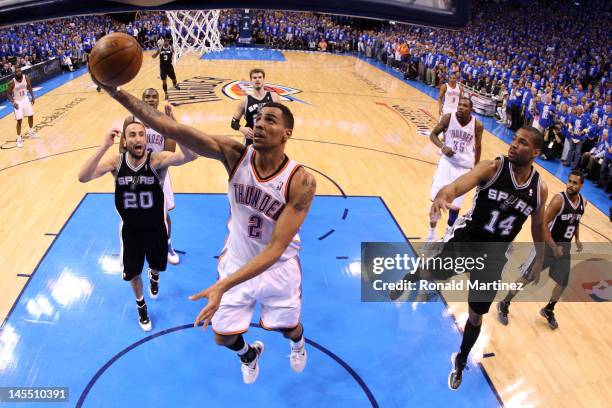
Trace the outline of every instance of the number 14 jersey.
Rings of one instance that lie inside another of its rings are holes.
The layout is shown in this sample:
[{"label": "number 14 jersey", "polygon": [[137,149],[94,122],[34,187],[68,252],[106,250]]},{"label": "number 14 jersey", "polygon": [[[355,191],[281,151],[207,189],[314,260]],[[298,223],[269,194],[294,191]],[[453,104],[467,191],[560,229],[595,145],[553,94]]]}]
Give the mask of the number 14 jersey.
[{"label": "number 14 jersey", "polygon": [[521,185],[516,182],[512,168],[512,164],[506,156],[501,156],[496,159],[500,161],[498,169],[494,177],[485,184],[477,187],[472,209],[457,221],[453,230],[453,234],[459,230],[463,230],[461,235],[474,242],[512,242],[521,229],[527,218],[543,204],[540,197],[540,186],[541,182],[539,173],[532,167],[530,176],[526,182]]}]

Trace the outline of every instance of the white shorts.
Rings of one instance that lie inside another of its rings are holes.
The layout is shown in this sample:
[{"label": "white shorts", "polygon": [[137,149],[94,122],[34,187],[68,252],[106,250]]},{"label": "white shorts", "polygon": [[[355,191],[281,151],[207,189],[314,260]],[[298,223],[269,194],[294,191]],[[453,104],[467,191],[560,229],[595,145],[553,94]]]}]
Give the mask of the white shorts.
[{"label": "white shorts", "polygon": [[19,107],[18,109],[14,109],[15,119],[17,120],[21,120],[24,116],[27,117],[33,116],[34,112],[33,107],[29,99],[26,99],[22,100],[15,100],[15,103],[17,103]]},{"label": "white shorts", "polygon": [[[301,313],[301,266],[298,258],[295,257],[281,263],[278,263],[259,275],[232,288],[223,295],[220,306],[211,321],[213,332],[222,335],[230,335],[243,333],[247,331],[251,322],[256,303],[259,302],[261,307],[260,318],[260,324],[265,330],[293,329],[299,324]],[[219,280],[232,274],[243,265],[232,257],[230,253],[225,252],[220,258],[218,266]]]},{"label": "white shorts", "polygon": [[[472,169],[454,166],[451,162],[443,157],[441,157],[432,181],[430,198],[433,201],[441,188],[451,183],[464,174]],[[464,195],[453,199],[453,205],[457,207],[461,207],[464,197]]]},{"label": "white shorts", "polygon": [[163,188],[166,211],[169,211],[175,208],[174,196],[171,183],[170,177],[170,173],[166,171],[166,175],[164,181]]}]

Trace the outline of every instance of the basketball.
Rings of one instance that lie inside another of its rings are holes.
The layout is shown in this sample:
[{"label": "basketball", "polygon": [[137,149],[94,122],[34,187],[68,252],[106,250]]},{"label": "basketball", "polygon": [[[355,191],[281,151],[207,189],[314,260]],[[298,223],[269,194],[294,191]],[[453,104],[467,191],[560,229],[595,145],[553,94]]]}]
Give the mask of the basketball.
[{"label": "basketball", "polygon": [[119,86],[129,82],[137,75],[142,65],[143,53],[139,44],[135,38],[125,33],[113,32],[103,37],[95,44],[90,55],[89,64],[91,72],[98,81],[107,86]]}]

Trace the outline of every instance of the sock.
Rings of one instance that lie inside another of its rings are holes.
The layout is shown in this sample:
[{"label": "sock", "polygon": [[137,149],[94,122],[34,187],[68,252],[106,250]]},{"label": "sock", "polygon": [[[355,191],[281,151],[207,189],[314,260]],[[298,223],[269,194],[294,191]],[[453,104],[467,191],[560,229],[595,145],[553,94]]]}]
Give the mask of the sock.
[{"label": "sock", "polygon": [[433,236],[434,238],[436,234],[436,230],[435,227],[430,227],[429,229],[429,233],[428,237],[431,239],[433,239]]},{"label": "sock", "polygon": [[546,309],[551,312],[554,310],[554,306],[555,306],[557,302],[555,301],[551,301],[546,305],[545,309]]},{"label": "sock", "polygon": [[476,326],[472,325],[468,318],[465,326],[464,331],[462,342],[460,348],[460,352],[457,356],[465,361],[467,361],[468,356],[478,337],[481,330],[481,326]]},{"label": "sock", "polygon": [[514,292],[510,291],[503,300],[503,302],[507,303],[509,305],[511,301],[516,295],[518,293],[512,293]]},{"label": "sock", "polygon": [[240,357],[242,361],[248,363],[254,360],[256,356],[255,350],[248,344],[244,341],[243,335],[238,335],[238,337],[234,344],[226,346],[230,349],[237,352],[238,356]]},{"label": "sock", "polygon": [[169,237],[168,242],[168,250],[169,252],[172,248],[171,240]]},{"label": "sock", "polygon": [[151,273],[151,277],[153,281],[159,282],[159,271],[152,269],[150,269]]},{"label": "sock", "polygon": [[141,308],[146,305],[145,304],[144,296],[139,299],[136,299],[137,306],[140,308]]},{"label": "sock", "polygon": [[449,210],[448,226],[451,227],[453,226],[455,222],[458,217],[459,211],[455,210]]},{"label": "sock", "polygon": [[290,339],[290,345],[292,349],[301,349],[304,347],[305,343],[305,342],[304,338],[303,333],[299,340],[295,341],[294,341]]}]

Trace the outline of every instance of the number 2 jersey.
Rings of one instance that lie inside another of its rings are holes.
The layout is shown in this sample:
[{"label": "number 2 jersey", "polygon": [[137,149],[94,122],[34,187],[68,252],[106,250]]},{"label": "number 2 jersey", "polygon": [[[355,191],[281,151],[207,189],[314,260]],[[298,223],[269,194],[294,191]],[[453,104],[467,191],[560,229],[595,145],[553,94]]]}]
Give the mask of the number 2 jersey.
[{"label": "number 2 jersey", "polygon": [[152,228],[164,225],[165,221],[165,214],[164,195],[162,187],[164,179],[150,166],[151,152],[146,152],[147,156],[144,162],[138,167],[133,167],[127,160],[128,153],[121,153],[120,158],[120,165],[115,180],[115,207],[125,225],[138,228]]},{"label": "number 2 jersey", "polygon": [[561,208],[552,221],[548,225],[552,238],[556,243],[567,242],[571,242],[582,216],[583,216],[586,203],[584,201],[582,195],[579,194],[579,199],[576,205],[574,205],[567,195],[565,191],[558,194],[562,196],[563,202]]},{"label": "number 2 jersey", "polygon": [[[230,219],[228,223],[229,234],[227,238],[224,250],[228,252],[232,258],[244,264],[263,250],[270,240],[277,221],[289,200],[290,183],[300,165],[286,156],[283,162],[275,172],[266,178],[259,176],[255,167],[255,157],[256,153],[252,146],[248,146],[229,177],[228,196],[230,207]],[[298,255],[300,247],[300,235],[296,233],[291,242],[277,262],[283,262]]]},{"label": "number 2 jersey", "polygon": [[519,232],[527,218],[542,205],[540,195],[540,189],[541,181],[539,173],[532,166],[530,177],[520,186],[515,179],[512,168],[512,164],[505,155],[495,159],[500,161],[498,169],[494,177],[485,184],[477,187],[472,209],[465,215],[458,219],[447,240],[451,240],[456,235],[459,241],[486,242],[512,242]]}]

